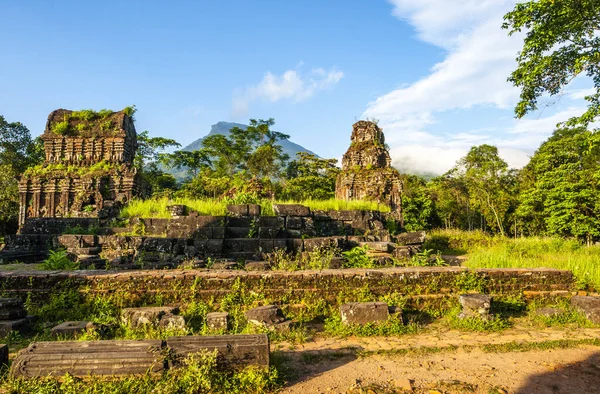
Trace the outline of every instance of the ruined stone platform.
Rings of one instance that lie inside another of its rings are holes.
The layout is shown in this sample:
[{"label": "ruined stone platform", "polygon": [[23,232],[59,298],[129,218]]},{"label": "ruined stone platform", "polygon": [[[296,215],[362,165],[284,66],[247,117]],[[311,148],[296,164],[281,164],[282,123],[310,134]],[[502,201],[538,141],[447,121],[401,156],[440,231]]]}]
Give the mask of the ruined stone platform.
[{"label": "ruined stone platform", "polygon": [[491,295],[523,295],[527,297],[546,296],[570,296],[574,288],[573,274],[566,270],[544,269],[484,269],[470,270],[460,267],[397,267],[376,269],[345,269],[293,271],[181,270],[156,270],[113,272],[101,270],[79,271],[20,271],[0,272],[0,285],[8,295],[24,297],[28,294],[42,298],[46,294],[67,289],[77,288],[89,295],[106,293],[115,294],[123,293],[125,299],[140,303],[153,301],[154,297],[160,297],[163,302],[178,302],[183,297],[204,300],[211,298],[218,299],[232,291],[237,281],[249,288],[260,289],[267,299],[278,300],[284,296],[315,297],[334,302],[341,292],[368,288],[373,295],[380,296],[395,293],[405,296],[413,306],[432,300],[454,297],[470,290],[463,285],[467,280],[480,285],[479,292]]}]

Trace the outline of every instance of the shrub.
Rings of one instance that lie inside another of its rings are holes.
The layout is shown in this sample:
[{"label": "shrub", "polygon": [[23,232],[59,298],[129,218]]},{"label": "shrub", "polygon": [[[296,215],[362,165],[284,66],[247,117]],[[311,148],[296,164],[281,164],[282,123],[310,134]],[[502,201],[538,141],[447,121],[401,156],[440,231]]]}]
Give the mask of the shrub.
[{"label": "shrub", "polygon": [[79,264],[70,260],[67,253],[66,249],[60,249],[58,250],[50,251],[48,259],[47,259],[42,262],[41,267],[44,270],[74,270],[78,268]]},{"label": "shrub", "polygon": [[70,126],[68,122],[69,121],[63,121],[53,124],[53,125],[51,129],[54,133],[61,135],[65,135],[69,133],[70,131]]},{"label": "shrub", "polygon": [[373,263],[372,259],[368,255],[368,246],[362,247],[355,247],[351,250],[341,254],[346,258],[343,264],[343,268],[373,268]]}]

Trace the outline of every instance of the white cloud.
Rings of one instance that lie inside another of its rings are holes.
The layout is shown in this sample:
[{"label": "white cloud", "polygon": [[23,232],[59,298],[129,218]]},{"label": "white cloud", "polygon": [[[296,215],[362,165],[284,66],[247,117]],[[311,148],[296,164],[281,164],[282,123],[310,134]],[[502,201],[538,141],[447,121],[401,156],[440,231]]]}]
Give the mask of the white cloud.
[{"label": "white cloud", "polygon": [[276,75],[268,71],[259,83],[255,85],[249,86],[243,90],[238,90],[234,92],[233,105],[234,114],[238,115],[245,114],[248,110],[250,103],[256,100],[262,100],[270,102],[275,102],[286,99],[298,102],[305,100],[312,96],[319,91],[326,89],[338,83],[344,76],[343,72],[334,68],[327,70],[320,68],[314,68],[306,75],[301,75],[300,70],[302,63],[295,69],[286,71],[280,75]]},{"label": "white cloud", "polygon": [[569,98],[573,99],[574,100],[579,99],[583,99],[587,96],[589,96],[595,93],[597,89],[593,88],[587,88],[583,89],[575,89],[569,92]]}]

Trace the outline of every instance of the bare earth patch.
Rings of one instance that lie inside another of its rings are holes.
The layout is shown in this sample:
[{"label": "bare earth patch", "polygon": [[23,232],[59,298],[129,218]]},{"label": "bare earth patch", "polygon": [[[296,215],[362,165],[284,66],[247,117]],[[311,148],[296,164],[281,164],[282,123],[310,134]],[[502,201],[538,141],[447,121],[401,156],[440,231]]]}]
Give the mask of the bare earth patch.
[{"label": "bare earth patch", "polygon": [[583,346],[578,348],[504,353],[486,353],[479,349],[467,351],[460,348],[455,351],[424,356],[376,355],[358,357],[348,354],[342,356],[322,357],[316,360],[292,356],[290,367],[297,371],[297,379],[281,392],[291,394],[328,393],[399,393],[408,392],[434,394],[475,393],[490,394],[494,393],[543,394],[583,394],[600,392],[600,348],[593,346]]}]

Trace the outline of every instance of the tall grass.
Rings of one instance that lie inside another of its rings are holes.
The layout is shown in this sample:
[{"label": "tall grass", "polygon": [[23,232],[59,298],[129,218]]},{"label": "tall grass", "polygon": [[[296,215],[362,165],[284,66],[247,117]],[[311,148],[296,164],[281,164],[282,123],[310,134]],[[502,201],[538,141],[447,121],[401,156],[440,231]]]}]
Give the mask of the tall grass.
[{"label": "tall grass", "polygon": [[505,239],[489,247],[479,247],[469,253],[465,266],[473,268],[552,268],[569,270],[573,272],[580,288],[588,288],[600,289],[600,246],[596,245],[588,247],[580,244],[578,241],[567,239],[531,237],[532,238]]},{"label": "tall grass", "polygon": [[[203,199],[177,198],[171,199],[164,197],[145,200],[134,200],[121,210],[121,217],[126,218],[136,217],[149,218],[170,218],[171,216],[166,206],[177,204],[185,205],[201,215],[218,216],[222,216],[226,215],[227,205],[233,203],[225,199]],[[301,204],[306,206],[313,210],[377,210],[385,212],[391,211],[386,205],[375,202],[367,201],[347,201],[331,199],[329,200],[282,201],[274,201],[278,204]],[[267,216],[274,216],[273,202],[268,200],[259,200],[258,202],[262,208],[262,215]]]}]

